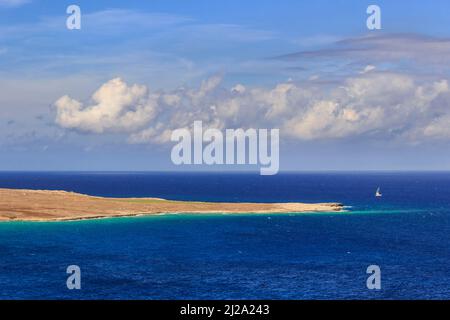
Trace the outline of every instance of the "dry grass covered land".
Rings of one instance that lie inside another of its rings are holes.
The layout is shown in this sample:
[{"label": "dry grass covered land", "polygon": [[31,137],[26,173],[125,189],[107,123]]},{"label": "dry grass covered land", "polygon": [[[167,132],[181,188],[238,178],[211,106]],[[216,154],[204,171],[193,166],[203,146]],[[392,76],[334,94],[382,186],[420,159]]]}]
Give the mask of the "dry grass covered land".
[{"label": "dry grass covered land", "polygon": [[99,218],[106,217],[131,216],[144,214],[175,213],[273,213],[300,212],[325,212],[342,210],[342,205],[337,203],[319,203],[315,204],[295,203],[223,203],[167,200],[155,198],[109,198],[89,196],[72,192],[61,191],[6,189],[0,189],[0,221],[56,221]]}]

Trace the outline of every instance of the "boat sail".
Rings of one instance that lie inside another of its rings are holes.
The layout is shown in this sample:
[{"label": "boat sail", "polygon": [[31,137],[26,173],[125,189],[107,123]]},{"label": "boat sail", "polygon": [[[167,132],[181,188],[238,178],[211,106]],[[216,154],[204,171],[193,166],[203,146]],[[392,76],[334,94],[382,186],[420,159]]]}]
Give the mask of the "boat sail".
[{"label": "boat sail", "polygon": [[382,197],[382,194],[380,190],[380,187],[378,187],[375,194],[376,197]]}]

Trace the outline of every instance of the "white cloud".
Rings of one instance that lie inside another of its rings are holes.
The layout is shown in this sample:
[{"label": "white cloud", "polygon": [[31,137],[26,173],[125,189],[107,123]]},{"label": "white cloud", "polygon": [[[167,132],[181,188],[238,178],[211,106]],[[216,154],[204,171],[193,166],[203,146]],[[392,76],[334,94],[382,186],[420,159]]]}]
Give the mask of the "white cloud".
[{"label": "white cloud", "polygon": [[15,7],[20,6],[24,4],[28,3],[32,0],[0,0],[0,6],[3,7]]},{"label": "white cloud", "polygon": [[84,107],[82,103],[67,96],[61,97],[55,104],[57,111],[56,123],[64,128],[75,129],[89,132],[102,133],[106,131],[120,131],[131,132],[137,130],[154,118],[156,104],[152,95],[148,95],[146,86],[135,85],[129,86],[119,78],[114,78],[103,85],[92,95],[92,104]]},{"label": "white cloud", "polygon": [[[405,138],[419,140],[430,137],[430,134],[423,134],[412,137],[411,133],[421,127],[442,119],[441,115],[436,113],[436,104],[443,103],[438,99],[449,95],[448,80],[441,80],[422,83],[410,76],[391,73],[374,73],[345,80],[344,86],[332,89],[330,93],[318,99],[309,102],[308,107],[300,114],[287,122],[285,128],[286,133],[301,139],[317,139],[351,137],[365,135],[373,136],[378,139],[389,138]],[[443,114],[450,114],[450,105],[446,104],[441,106]]]},{"label": "white cloud", "polygon": [[372,65],[368,65],[360,72],[363,73],[367,73],[372,71],[376,69],[376,67]]},{"label": "white cloud", "polygon": [[436,137],[442,139],[446,139],[450,138],[450,115],[444,115],[442,116],[437,118],[423,128],[422,129],[424,135],[428,137]]},{"label": "white cloud", "polygon": [[183,16],[161,13],[153,13],[124,9],[109,9],[105,10],[84,14],[83,19],[84,23],[87,27],[91,28],[94,33],[103,33],[118,32],[122,33],[126,31],[141,30],[154,30],[160,28],[165,28],[178,25],[182,25],[186,23],[193,22],[193,19]]},{"label": "white cloud", "polygon": [[93,96],[94,103],[85,107],[81,103],[66,96],[56,101],[57,115],[56,122],[62,127],[97,133],[127,131],[129,143],[166,143],[169,139],[171,130],[190,127],[195,120],[202,120],[205,126],[219,128],[281,128],[281,137],[297,140],[340,139],[360,137],[372,137],[376,139],[398,139],[409,142],[425,141],[431,139],[450,139],[448,125],[450,117],[450,92],[448,79],[422,79],[406,74],[371,71],[345,79],[338,83],[307,82],[303,83],[286,82],[277,84],[273,88],[245,87],[240,84],[229,89],[223,88],[220,77],[214,77],[204,80],[198,89],[182,88],[171,91],[150,92],[146,87],[137,85],[129,86],[119,79],[113,79],[102,86]]}]

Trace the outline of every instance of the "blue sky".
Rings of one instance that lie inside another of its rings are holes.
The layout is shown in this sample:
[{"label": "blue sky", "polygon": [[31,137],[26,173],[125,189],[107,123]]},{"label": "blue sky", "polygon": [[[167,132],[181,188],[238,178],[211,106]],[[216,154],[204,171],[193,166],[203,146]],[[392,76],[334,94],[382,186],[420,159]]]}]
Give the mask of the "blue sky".
[{"label": "blue sky", "polygon": [[[170,150],[173,144],[167,138],[170,131],[201,120],[209,126],[221,128],[280,128],[281,148],[281,170],[450,170],[450,131],[447,127],[450,116],[450,30],[448,23],[449,1],[330,1],[84,1],[0,0],[0,170],[185,170],[171,165]],[[66,9],[69,4],[79,5],[82,12],[82,30],[65,29]],[[366,8],[371,3],[381,7],[382,30],[368,31]],[[225,170],[220,166],[200,169]],[[132,102],[118,103],[127,97]]]}]

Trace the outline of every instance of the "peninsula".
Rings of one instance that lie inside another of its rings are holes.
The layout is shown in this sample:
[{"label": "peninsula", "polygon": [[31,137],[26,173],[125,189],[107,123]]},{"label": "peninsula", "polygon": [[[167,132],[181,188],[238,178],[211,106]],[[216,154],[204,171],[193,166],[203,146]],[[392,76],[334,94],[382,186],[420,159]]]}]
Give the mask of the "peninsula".
[{"label": "peninsula", "polygon": [[0,189],[0,221],[59,221],[116,217],[159,214],[166,213],[196,213],[200,214],[211,213],[280,213],[323,212],[342,211],[343,205],[338,203],[317,203],[313,204],[305,203],[232,203],[212,202],[180,201],[168,200],[157,198],[113,198],[99,197],[64,191],[39,190],[5,189]]}]

